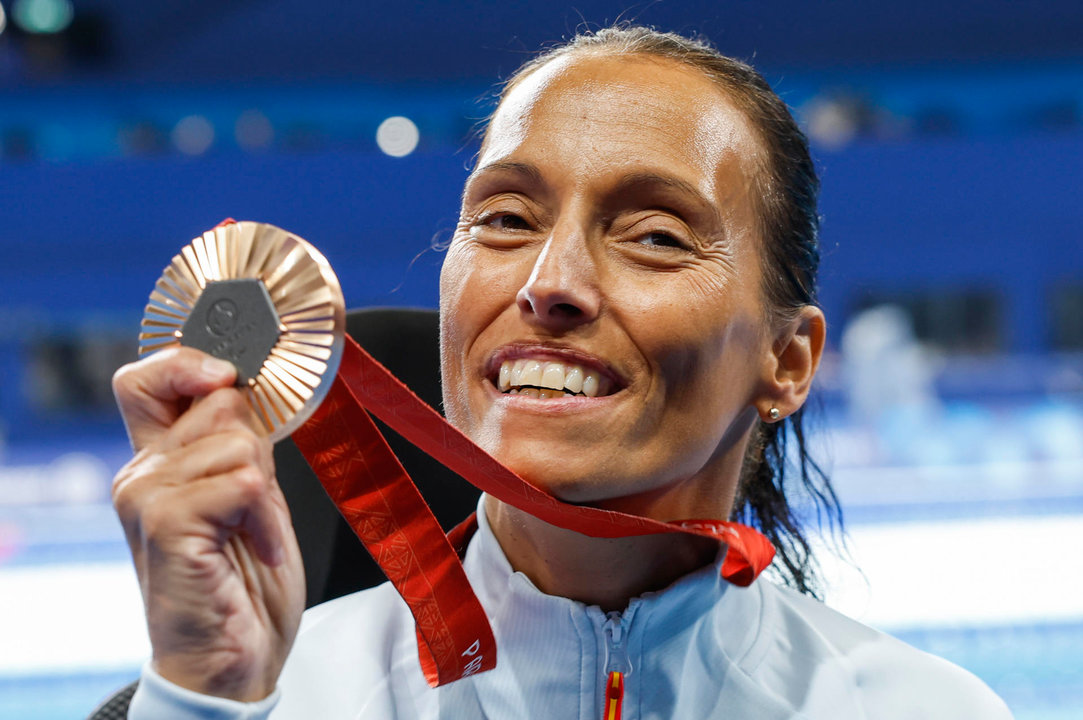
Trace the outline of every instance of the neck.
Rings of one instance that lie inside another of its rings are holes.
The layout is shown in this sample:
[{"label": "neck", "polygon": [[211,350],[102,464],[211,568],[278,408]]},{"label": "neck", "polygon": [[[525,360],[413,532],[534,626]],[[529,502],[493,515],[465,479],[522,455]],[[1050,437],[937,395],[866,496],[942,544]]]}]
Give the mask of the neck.
[{"label": "neck", "polygon": [[712,561],[718,552],[718,541],[681,533],[673,533],[621,538],[594,538],[553,526],[489,496],[485,508],[488,521],[513,569],[524,573],[544,593],[570,598],[591,605],[598,605],[605,612],[623,610],[631,599],[644,593],[663,589],[682,576]]}]

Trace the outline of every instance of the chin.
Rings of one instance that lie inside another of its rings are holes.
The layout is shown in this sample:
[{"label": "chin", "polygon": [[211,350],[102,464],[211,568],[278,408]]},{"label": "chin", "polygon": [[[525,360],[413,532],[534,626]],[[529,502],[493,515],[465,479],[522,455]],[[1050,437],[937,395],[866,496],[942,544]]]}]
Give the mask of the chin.
[{"label": "chin", "polygon": [[602,503],[637,492],[636,488],[627,487],[627,479],[615,480],[607,470],[601,467],[582,467],[575,463],[568,463],[555,459],[551,454],[543,460],[511,457],[497,457],[500,461],[530,483],[552,496],[566,503],[592,505]]},{"label": "chin", "polygon": [[591,504],[605,500],[612,492],[612,488],[605,488],[598,483],[580,478],[552,477],[547,477],[540,479],[523,475],[530,483],[563,502],[571,504]]},{"label": "chin", "polygon": [[642,488],[629,486],[635,482],[626,470],[614,467],[614,463],[596,443],[583,443],[581,437],[551,436],[540,437],[521,432],[509,432],[505,426],[481,425],[468,434],[480,446],[502,464],[536,487],[564,502],[575,504],[592,504],[639,492]]}]

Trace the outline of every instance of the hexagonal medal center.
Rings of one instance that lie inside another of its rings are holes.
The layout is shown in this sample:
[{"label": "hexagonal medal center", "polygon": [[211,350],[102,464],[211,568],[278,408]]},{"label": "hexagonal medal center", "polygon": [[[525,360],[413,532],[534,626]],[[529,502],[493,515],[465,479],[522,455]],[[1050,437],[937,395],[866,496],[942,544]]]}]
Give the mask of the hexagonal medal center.
[{"label": "hexagonal medal center", "polygon": [[238,384],[247,384],[259,374],[264,362],[278,339],[280,322],[272,301],[262,281],[252,278],[209,282],[197,301],[191,313],[182,328],[181,344],[199,349],[216,357],[232,362],[238,368]]}]

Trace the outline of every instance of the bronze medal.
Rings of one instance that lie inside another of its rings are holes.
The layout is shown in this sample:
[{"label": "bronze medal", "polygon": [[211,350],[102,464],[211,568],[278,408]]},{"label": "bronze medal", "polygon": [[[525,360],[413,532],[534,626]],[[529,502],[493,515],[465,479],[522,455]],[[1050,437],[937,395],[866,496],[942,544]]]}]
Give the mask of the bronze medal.
[{"label": "bronze medal", "polygon": [[144,312],[139,339],[139,356],[177,345],[191,346],[236,365],[239,384],[254,413],[261,419],[273,442],[283,439],[304,423],[324,398],[336,374],[342,352],[345,321],[344,301],[339,283],[326,258],[304,239],[265,223],[228,221],[192,240],[172,260],[157,282]]}]

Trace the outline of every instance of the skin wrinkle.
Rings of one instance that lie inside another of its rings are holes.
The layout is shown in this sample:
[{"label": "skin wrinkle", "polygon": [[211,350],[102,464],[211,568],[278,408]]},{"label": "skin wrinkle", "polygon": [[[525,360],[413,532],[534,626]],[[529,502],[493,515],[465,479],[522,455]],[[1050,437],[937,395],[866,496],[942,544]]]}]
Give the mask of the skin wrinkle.
[{"label": "skin wrinkle", "polygon": [[[729,258],[728,262],[732,263],[732,251],[726,241],[725,225],[738,222],[731,212],[726,213],[727,224],[716,206],[688,182],[656,172],[633,172],[623,179],[613,193],[618,202],[612,207],[635,206],[634,199],[637,193],[649,194],[652,188],[660,186],[684,193],[674,203],[679,206],[695,208],[684,213],[695,217],[703,213],[711,218],[711,237],[700,237],[685,225],[691,236],[703,250],[704,257]],[[489,202],[474,212],[469,211],[471,202],[483,195],[490,182],[499,188],[499,180],[507,173],[526,177],[530,186],[545,199],[551,195],[538,169],[532,165],[516,162],[497,162],[483,166],[468,180],[464,203],[464,218],[459,226],[460,230],[472,231],[480,219],[488,210]],[[545,213],[535,216],[532,204],[515,199],[525,209],[530,208],[532,222],[549,221]],[[654,206],[680,218],[682,213],[671,209],[665,202]],[[599,219],[599,228],[609,229],[610,213]],[[726,204],[739,202],[740,198],[733,193],[722,198]],[[512,193],[493,198],[492,204],[498,204],[502,199],[514,198]]]},{"label": "skin wrinkle", "polygon": [[[632,102],[629,82],[619,80],[606,83],[587,81],[567,91],[569,99],[565,106],[584,105],[590,107],[599,97],[614,98],[606,117],[598,120],[585,113],[563,112],[558,107],[553,125],[574,125],[574,119],[586,125],[588,134],[591,130],[609,131],[613,115],[619,115],[625,124],[641,130],[649,129],[662,135],[686,157],[699,157],[701,168],[719,167],[728,160],[743,162],[743,182],[721,197],[723,208],[732,208],[753,191],[755,176],[762,171],[762,153],[759,141],[746,124],[733,122],[732,106],[728,98],[712,84],[690,111],[702,120],[693,126],[692,138],[681,135],[679,126],[668,128],[636,122],[635,117],[644,107],[660,116],[673,115],[669,102],[660,96],[639,97]],[[479,168],[470,180],[489,169],[485,157],[505,157],[510,148],[518,144],[533,122],[530,113],[542,92],[568,74],[568,65],[575,60],[574,55],[554,60],[523,79],[507,98],[494,118],[480,156]],[[711,172],[700,172],[703,181],[696,194],[706,198],[719,196],[719,183]],[[628,133],[628,155],[634,158],[639,150],[638,133]],[[668,61],[641,56],[624,60],[642,64],[665,65]],[[729,114],[714,112],[719,101],[731,106]],[[595,162],[596,152],[583,152],[580,161]],[[536,168],[522,169],[537,181]],[[517,165],[505,161],[493,165],[506,167]]]},{"label": "skin wrinkle", "polygon": [[[704,259],[716,259],[732,265],[732,251],[726,240],[721,214],[695,187],[684,181],[655,173],[641,172],[629,175],[613,193],[619,202],[613,204],[614,211],[599,218],[597,229],[621,232],[630,231],[634,225],[644,221],[643,216],[614,224],[611,215],[620,216],[619,208],[636,206],[635,199],[637,195],[649,195],[652,188],[660,186],[683,192],[683,196],[654,206],[665,212],[655,214],[664,215],[671,214],[679,218],[686,214],[695,217],[708,216],[711,220],[711,232],[705,237],[701,237],[684,222],[684,229],[699,248]],[[478,171],[471,180],[464,207],[464,214],[473,199],[482,195],[487,183],[494,182],[493,173],[498,178],[504,173],[509,172],[524,175],[543,197],[548,197],[549,192],[536,167],[522,163],[503,163],[490,164]],[[490,207],[504,204],[503,209],[508,210],[507,204],[515,204],[527,220],[535,224],[550,221],[548,214],[534,212],[533,206],[512,194],[501,194],[468,215],[460,225],[460,229],[475,234],[479,223],[489,211]],[[671,205],[695,208],[684,213],[670,209]]]},{"label": "skin wrinkle", "polygon": [[[578,118],[582,124],[576,133],[547,134],[551,157],[570,158],[576,163],[573,174],[556,172],[560,177],[573,177],[569,195],[578,198],[583,194],[582,187],[601,174],[620,176],[630,165],[640,172],[644,130],[659,126],[655,118],[675,117],[669,101],[631,92],[634,85],[622,77],[618,82],[575,84],[563,89],[562,102],[538,105],[541,94],[569,75],[569,62],[556,62],[532,75],[511,95],[494,119],[487,149],[482,156],[477,177],[482,176],[491,163],[523,163],[522,155],[512,158],[499,152],[514,153],[534,128],[566,127],[571,118]],[[674,173],[686,170],[679,165],[694,161],[684,174],[693,178],[701,195],[719,187],[711,162],[725,156],[722,141],[714,142],[705,159],[698,144],[681,134],[682,122],[662,126],[652,141],[664,150],[665,159],[682,158]],[[726,291],[724,278],[734,274],[728,270],[723,272],[688,273],[686,290],[698,299]],[[540,269],[553,268],[557,283],[562,283],[561,274],[581,272],[585,263],[576,262],[576,252],[559,253],[564,262],[550,263],[556,248],[548,244],[533,267],[528,284]],[[711,118],[709,127],[698,132],[717,132],[725,138],[749,137],[748,129],[719,131],[718,125],[741,126],[730,107],[720,114],[715,107],[702,108],[704,103],[696,102],[693,109]],[[661,352],[661,364],[677,368],[680,375],[695,364],[682,349]],[[641,440],[650,434],[647,420],[636,419],[642,430],[633,434]],[[573,206],[563,214],[576,219],[590,210]],[[604,113],[596,117],[591,109],[601,97],[606,100]],[[614,117],[633,130],[613,132]],[[466,195],[469,203],[475,194],[475,181],[473,177]],[[696,267],[715,258],[710,256],[692,261]],[[626,122],[624,116],[638,112],[637,122]],[[663,371],[645,373],[650,378],[670,375]],[[483,426],[496,427],[503,419],[493,418]],[[562,232],[562,218],[558,218],[553,232]],[[732,217],[735,213],[727,207],[722,214]],[[745,341],[759,333],[744,332]],[[722,95],[712,92],[716,105]],[[677,394],[678,403],[691,402]],[[535,173],[519,171],[515,174],[531,176]],[[687,475],[696,472],[690,462]],[[593,161],[584,167],[584,157]],[[467,215],[475,218],[467,205]],[[582,151],[585,143],[591,151]],[[628,159],[619,160],[626,152]],[[594,265],[605,264],[595,259]],[[699,347],[689,353],[698,354]],[[494,438],[498,433],[487,433]]]},{"label": "skin wrinkle", "polygon": [[[732,191],[750,197],[758,209],[756,226],[758,236],[765,230],[761,217],[767,197],[777,195],[775,183],[769,179],[770,172],[767,153],[758,136],[747,127],[743,133],[734,125],[719,124],[710,128],[696,126],[694,144],[707,152],[717,164],[728,147],[742,147],[746,152],[745,183]],[[561,75],[567,73],[568,64],[581,57],[607,57],[607,49],[588,49],[555,58],[521,78],[506,89],[500,110],[508,107],[520,113],[519,122],[525,121],[527,111],[536,100],[539,92]],[[650,65],[673,65],[676,61],[647,54],[623,55],[624,60]],[[479,157],[484,157],[496,120],[495,112],[489,130],[484,137]],[[516,98],[517,105],[508,105],[516,93],[510,92],[526,86],[530,90],[525,98]],[[721,94],[728,103],[731,99],[717,86],[712,83],[711,91],[703,94],[705,98],[715,94]],[[738,109],[742,114],[750,111],[738,97]],[[776,313],[765,304],[765,317],[772,317]]]},{"label": "skin wrinkle", "polygon": [[[502,462],[560,498],[663,520],[729,516],[749,435],[762,405],[774,402],[774,335],[765,328],[757,208],[748,193],[759,147],[745,117],[709,79],[681,65],[624,58],[578,56],[553,60],[516,84],[495,114],[475,170],[464,188],[462,214],[441,275],[442,362],[447,417]],[[487,374],[491,356],[509,343],[561,344],[595,356],[629,381],[618,393],[595,402],[545,402],[498,394]],[[577,574],[565,562],[586,552],[582,535],[572,538],[490,498],[487,510],[495,533],[513,563],[544,590],[584,599],[579,590],[559,587]],[[655,536],[588,546],[599,553],[632,548],[646,562],[634,590],[644,591],[713,557],[715,545],[684,536]]]},{"label": "skin wrinkle", "polygon": [[[653,189],[660,187],[673,190],[674,201],[678,207],[676,214],[680,216],[682,209],[694,216],[702,214],[709,216],[712,225],[720,235],[723,231],[723,223],[718,209],[694,185],[678,178],[659,173],[645,172],[635,172],[628,175],[617,190],[618,196],[630,195],[634,196],[638,193],[647,194]],[[669,207],[664,207],[665,210],[674,211]],[[623,202],[632,202],[630,198]]]}]

